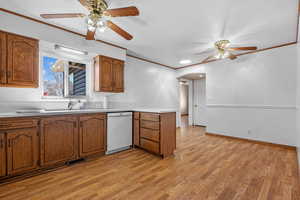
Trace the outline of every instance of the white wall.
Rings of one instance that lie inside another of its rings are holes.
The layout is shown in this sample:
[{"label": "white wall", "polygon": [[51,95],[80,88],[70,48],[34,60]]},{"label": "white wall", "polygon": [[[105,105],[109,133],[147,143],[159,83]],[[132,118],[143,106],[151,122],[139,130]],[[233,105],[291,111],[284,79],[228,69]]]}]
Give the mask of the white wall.
[{"label": "white wall", "polygon": [[203,65],[179,70],[177,75],[180,76],[191,73],[206,73],[207,81],[206,91],[207,93],[207,109],[208,119],[207,132],[257,140],[281,144],[292,145],[296,145],[297,138],[296,133],[296,78],[297,54],[295,46],[288,46],[254,54],[244,55],[233,61],[229,60],[224,60]]},{"label": "white wall", "polygon": [[146,62],[131,57],[127,57],[125,68],[125,92],[121,94],[113,94],[108,97],[108,101],[114,106],[120,107],[125,106],[149,108],[170,108],[178,110],[179,104],[179,94],[178,81],[176,78],[176,71],[171,69],[166,68],[161,66]]},{"label": "white wall", "polygon": [[300,53],[300,46],[298,43],[297,48],[297,90],[296,107],[297,107],[296,118],[297,140],[298,147],[297,150],[298,156],[299,168],[300,166],[300,67],[299,63]]},{"label": "white wall", "polygon": [[185,84],[181,84],[180,87],[180,111],[181,115],[187,115],[188,113],[188,95],[189,85]]}]

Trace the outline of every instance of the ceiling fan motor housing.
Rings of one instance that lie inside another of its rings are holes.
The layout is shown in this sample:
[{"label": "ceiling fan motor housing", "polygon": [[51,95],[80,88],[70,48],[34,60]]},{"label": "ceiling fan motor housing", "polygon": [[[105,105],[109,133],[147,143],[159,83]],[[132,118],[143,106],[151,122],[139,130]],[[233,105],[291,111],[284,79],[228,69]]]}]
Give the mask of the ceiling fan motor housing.
[{"label": "ceiling fan motor housing", "polygon": [[88,17],[94,24],[95,27],[98,22],[99,22],[104,15],[104,12],[107,10],[108,6],[108,5],[105,0],[88,0],[89,7],[90,13]]},{"label": "ceiling fan motor housing", "polygon": [[224,54],[226,50],[226,48],[230,43],[230,41],[228,40],[221,40],[216,42],[215,41],[215,46],[219,52],[220,54]]}]

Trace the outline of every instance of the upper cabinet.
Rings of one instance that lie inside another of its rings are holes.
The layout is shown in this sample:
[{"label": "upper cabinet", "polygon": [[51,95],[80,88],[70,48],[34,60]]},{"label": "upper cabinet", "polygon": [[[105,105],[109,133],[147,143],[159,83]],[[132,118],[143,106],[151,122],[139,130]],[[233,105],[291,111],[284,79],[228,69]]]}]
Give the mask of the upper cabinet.
[{"label": "upper cabinet", "polygon": [[12,87],[28,87],[33,88],[38,87],[39,49],[38,51],[38,40],[13,34],[2,32],[0,32],[0,46],[1,50],[0,65],[1,72],[0,81],[1,86]]},{"label": "upper cabinet", "polygon": [[95,76],[95,91],[98,92],[112,92],[119,93],[124,92],[124,61],[118,60],[116,59],[103,56],[97,56],[95,59],[95,68],[94,72]]},{"label": "upper cabinet", "polygon": [[5,84],[6,82],[6,58],[7,52],[6,37],[6,33],[2,32],[0,32],[0,84]]}]

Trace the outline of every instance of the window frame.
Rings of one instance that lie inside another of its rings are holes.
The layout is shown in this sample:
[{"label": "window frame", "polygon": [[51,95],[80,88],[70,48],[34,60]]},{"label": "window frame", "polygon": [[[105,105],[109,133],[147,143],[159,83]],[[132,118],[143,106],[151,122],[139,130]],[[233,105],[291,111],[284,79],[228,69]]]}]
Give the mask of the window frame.
[{"label": "window frame", "polygon": [[[86,99],[89,97],[88,80],[88,71],[87,69],[89,65],[89,62],[81,60],[79,60],[69,57],[66,55],[62,56],[57,54],[46,52],[40,52],[40,59],[41,83],[42,99],[55,99],[59,100],[70,99]],[[44,96],[44,77],[43,72],[44,62],[43,64],[44,57],[51,57],[57,59],[63,60],[69,62],[74,62],[82,64],[84,64],[86,68],[86,79],[85,83],[86,87],[86,95],[84,96],[79,96],[69,95],[69,67],[65,67],[64,80],[64,95],[62,96]]]}]

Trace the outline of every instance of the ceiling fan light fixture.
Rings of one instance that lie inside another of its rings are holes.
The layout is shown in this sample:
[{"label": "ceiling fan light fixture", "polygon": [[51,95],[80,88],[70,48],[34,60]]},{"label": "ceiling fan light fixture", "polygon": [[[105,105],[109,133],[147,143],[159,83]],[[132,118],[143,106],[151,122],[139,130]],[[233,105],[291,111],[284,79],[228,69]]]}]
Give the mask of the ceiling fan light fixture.
[{"label": "ceiling fan light fixture", "polygon": [[97,27],[91,26],[93,25],[88,25],[88,30],[92,32],[94,32],[96,28]]}]

